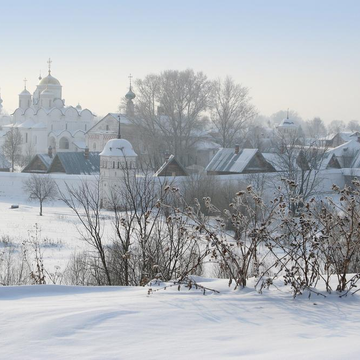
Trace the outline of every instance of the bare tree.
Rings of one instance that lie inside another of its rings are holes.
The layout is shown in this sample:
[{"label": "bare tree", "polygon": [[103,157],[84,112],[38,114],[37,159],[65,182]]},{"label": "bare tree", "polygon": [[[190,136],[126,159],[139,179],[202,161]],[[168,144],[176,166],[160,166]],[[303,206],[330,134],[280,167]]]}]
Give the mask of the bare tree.
[{"label": "bare tree", "polygon": [[241,85],[235,83],[231,77],[226,77],[224,81],[219,79],[213,83],[213,94],[211,103],[212,107],[211,116],[211,120],[214,125],[220,134],[221,144],[224,147],[230,147],[234,145],[238,138],[244,130],[244,128],[249,121],[255,118],[256,114],[257,114],[254,106],[250,103],[249,90]]},{"label": "bare tree", "polygon": [[67,184],[65,193],[59,190],[61,200],[73,211],[79,220],[81,225],[78,229],[81,238],[97,251],[96,252],[99,257],[99,265],[95,258],[94,269],[97,274],[100,267],[100,277],[103,273],[105,277],[104,281],[98,277],[98,283],[101,284],[105,283],[108,285],[112,285],[111,277],[106,255],[107,248],[104,243],[103,234],[103,227],[104,229],[103,219],[101,215],[101,201],[100,180],[96,178],[96,181],[90,182],[83,181],[79,187],[73,187]]},{"label": "bare tree", "polygon": [[143,129],[144,133],[150,135],[147,139],[151,140],[145,144],[149,153],[154,151],[158,152],[161,148],[173,154],[184,164],[186,164],[187,157],[195,143],[199,140],[199,133],[203,130],[205,121],[203,114],[208,107],[210,99],[211,89],[211,82],[207,79],[206,75],[201,72],[196,73],[189,69],[184,71],[172,70],[165,71],[158,75],[152,74],[147,76],[143,79],[139,79],[136,83],[137,89],[137,107],[136,105],[137,119],[132,120]]},{"label": "bare tree", "polygon": [[14,170],[15,164],[21,160],[21,152],[22,136],[18,128],[11,127],[9,132],[6,134],[4,143],[2,147],[4,155],[10,160],[11,164],[12,172],[14,172]]},{"label": "bare tree", "polygon": [[48,175],[42,175],[32,174],[29,178],[24,181],[23,185],[23,189],[28,195],[30,200],[38,200],[40,208],[39,215],[42,216],[43,214],[43,203],[47,201],[54,200],[58,193],[56,184],[54,180]]}]

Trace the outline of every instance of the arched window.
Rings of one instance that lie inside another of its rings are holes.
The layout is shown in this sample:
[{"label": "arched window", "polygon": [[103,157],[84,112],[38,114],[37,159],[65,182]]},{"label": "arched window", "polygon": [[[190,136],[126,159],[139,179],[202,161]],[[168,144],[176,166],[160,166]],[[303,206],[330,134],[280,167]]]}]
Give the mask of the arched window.
[{"label": "arched window", "polygon": [[106,125],[106,131],[109,131],[109,125]]},{"label": "arched window", "polygon": [[93,150],[96,150],[96,143],[93,143]]},{"label": "arched window", "polygon": [[62,149],[66,150],[69,149],[69,141],[66,137],[62,137],[59,142],[59,148]]},{"label": "arched window", "polygon": [[50,137],[49,144],[49,146],[51,146],[53,150],[54,152],[56,148],[56,141],[54,137]]}]

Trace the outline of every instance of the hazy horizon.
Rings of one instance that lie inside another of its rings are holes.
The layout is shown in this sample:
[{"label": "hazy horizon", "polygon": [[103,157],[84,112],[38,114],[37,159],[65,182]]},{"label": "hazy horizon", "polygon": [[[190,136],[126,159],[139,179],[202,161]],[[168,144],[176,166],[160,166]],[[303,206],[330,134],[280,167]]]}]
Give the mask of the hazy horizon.
[{"label": "hazy horizon", "polygon": [[1,18],[0,29],[3,36],[0,61],[0,86],[5,110],[12,112],[18,107],[18,94],[23,90],[23,78],[28,78],[27,89],[32,93],[38,83],[39,69],[46,76],[48,57],[52,59],[52,73],[61,83],[66,104],[75,106],[78,102],[98,115],[116,111],[121,99],[127,91],[129,72],[136,78],[170,69],[182,70],[188,68],[203,72],[211,79],[230,75],[238,82],[249,88],[253,103],[261,114],[268,116],[280,110],[289,108],[297,112],[305,120],[318,116],[328,123],[334,119],[347,121],[360,118],[360,68],[359,27],[360,3],[355,1],[316,1],[303,1],[296,3],[285,1],[226,1],[221,4],[217,1],[183,1],[179,3],[162,1],[150,2],[140,0],[132,4],[123,1],[87,2],[83,1],[54,3],[43,1],[27,2],[22,0],[15,3],[7,2],[1,5]]}]

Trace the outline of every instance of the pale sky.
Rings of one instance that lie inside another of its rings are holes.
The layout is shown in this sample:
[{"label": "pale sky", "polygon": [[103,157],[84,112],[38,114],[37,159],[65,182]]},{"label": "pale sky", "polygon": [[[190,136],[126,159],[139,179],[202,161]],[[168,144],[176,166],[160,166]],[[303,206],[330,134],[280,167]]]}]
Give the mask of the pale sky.
[{"label": "pale sky", "polygon": [[17,107],[18,95],[23,90],[23,78],[28,78],[27,89],[33,92],[38,81],[39,70],[46,74],[48,57],[52,59],[52,74],[63,84],[63,96],[68,106],[80,104],[101,116],[116,110],[121,98],[127,92],[129,72],[136,78],[169,69],[180,69],[192,68],[196,71],[203,71],[212,79],[228,75],[249,88],[254,104],[263,115],[270,115],[276,111],[289,108],[298,112],[305,120],[318,116],[327,122],[336,119],[347,121],[360,118],[360,1],[304,0],[298,1],[284,0],[216,0],[181,0],[94,1],[72,0],[53,1],[3,0],[0,5],[0,85],[5,109],[11,113]]}]

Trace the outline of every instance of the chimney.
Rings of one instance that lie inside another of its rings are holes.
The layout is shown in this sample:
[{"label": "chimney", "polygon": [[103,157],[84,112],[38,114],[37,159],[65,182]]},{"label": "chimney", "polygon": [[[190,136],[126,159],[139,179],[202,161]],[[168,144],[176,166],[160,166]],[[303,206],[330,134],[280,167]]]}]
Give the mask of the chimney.
[{"label": "chimney", "polygon": [[49,146],[48,151],[48,155],[51,159],[53,156],[53,151],[52,146]]},{"label": "chimney", "polygon": [[238,144],[236,144],[235,147],[235,154],[239,154],[240,148]]},{"label": "chimney", "polygon": [[170,156],[170,153],[166,151],[165,154],[165,161],[168,161]]},{"label": "chimney", "polygon": [[84,155],[85,159],[88,159],[89,157],[89,150],[88,146],[86,146],[84,151]]}]

